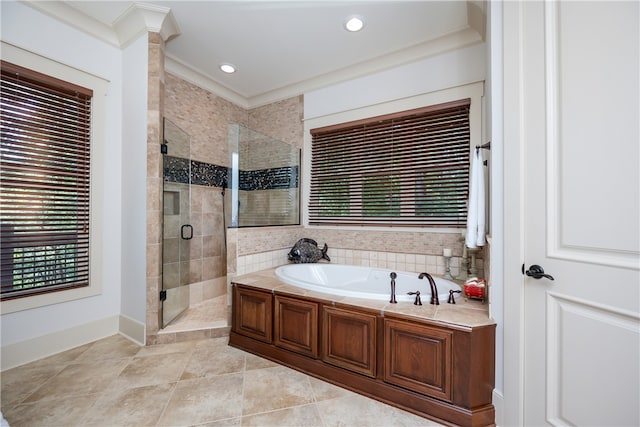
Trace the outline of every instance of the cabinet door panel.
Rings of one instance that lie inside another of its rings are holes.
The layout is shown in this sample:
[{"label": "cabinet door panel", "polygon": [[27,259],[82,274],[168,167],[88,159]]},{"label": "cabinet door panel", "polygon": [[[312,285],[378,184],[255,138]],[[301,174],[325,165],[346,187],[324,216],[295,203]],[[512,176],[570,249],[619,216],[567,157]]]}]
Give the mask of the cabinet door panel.
[{"label": "cabinet door panel", "polygon": [[318,357],[318,304],[297,299],[275,295],[274,315],[275,319],[274,330],[274,343],[280,347],[316,358]]},{"label": "cabinet door panel", "polygon": [[240,287],[235,287],[234,331],[249,337],[270,343],[272,340],[273,298],[271,293],[253,290]]},{"label": "cabinet door panel", "polygon": [[370,376],[375,378],[376,356],[376,316],[368,314],[323,306],[323,337],[322,360],[328,363]]},{"label": "cabinet door panel", "polygon": [[385,363],[384,380],[389,383],[423,393],[444,400],[451,401],[452,397],[452,353],[451,349],[453,332],[407,322],[385,319]]}]

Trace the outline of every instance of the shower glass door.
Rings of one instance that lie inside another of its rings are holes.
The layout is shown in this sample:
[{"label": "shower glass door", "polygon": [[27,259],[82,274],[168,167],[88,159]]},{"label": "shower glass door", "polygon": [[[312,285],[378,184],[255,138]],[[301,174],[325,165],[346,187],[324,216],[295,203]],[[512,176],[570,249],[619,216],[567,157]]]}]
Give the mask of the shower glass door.
[{"label": "shower glass door", "polygon": [[191,256],[191,238],[193,234],[191,223],[191,157],[190,136],[169,120],[164,119],[163,172],[163,261],[161,301],[162,323],[163,328],[189,307],[190,260]]}]

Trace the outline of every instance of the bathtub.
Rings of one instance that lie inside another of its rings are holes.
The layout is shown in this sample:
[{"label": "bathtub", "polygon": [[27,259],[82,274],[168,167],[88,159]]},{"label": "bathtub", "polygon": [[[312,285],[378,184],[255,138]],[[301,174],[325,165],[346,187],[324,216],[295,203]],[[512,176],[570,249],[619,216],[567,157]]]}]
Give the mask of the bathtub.
[{"label": "bathtub", "polygon": [[[390,301],[390,276],[391,270],[357,266],[333,264],[292,264],[278,267],[275,271],[277,278],[287,284],[306,289],[341,296]],[[396,280],[396,301],[414,301],[415,296],[406,295],[409,292],[420,291],[423,304],[429,304],[431,292],[428,279],[418,279],[418,273],[395,271],[397,275]],[[445,304],[449,296],[449,290],[461,290],[460,286],[450,281],[437,277],[433,277],[437,286],[440,302]]]}]

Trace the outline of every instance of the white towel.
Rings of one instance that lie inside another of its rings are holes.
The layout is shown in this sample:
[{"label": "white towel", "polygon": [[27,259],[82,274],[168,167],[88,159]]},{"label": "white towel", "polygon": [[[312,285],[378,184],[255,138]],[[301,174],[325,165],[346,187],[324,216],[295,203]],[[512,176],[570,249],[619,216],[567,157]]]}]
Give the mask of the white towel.
[{"label": "white towel", "polygon": [[476,149],[473,159],[470,176],[470,185],[468,209],[467,219],[466,246],[469,248],[476,248],[485,244],[485,188],[484,179],[483,162],[481,150]]}]

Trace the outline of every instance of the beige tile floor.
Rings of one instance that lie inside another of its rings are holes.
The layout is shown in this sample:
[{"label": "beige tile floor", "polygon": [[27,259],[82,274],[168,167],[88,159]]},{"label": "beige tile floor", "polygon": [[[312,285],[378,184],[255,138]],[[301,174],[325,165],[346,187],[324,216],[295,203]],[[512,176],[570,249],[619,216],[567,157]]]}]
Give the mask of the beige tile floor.
[{"label": "beige tile floor", "polygon": [[228,337],[141,347],[121,336],[116,335],[0,373],[2,413],[12,427],[33,426],[212,426],[434,426],[439,424],[359,395],[250,354],[228,346]]}]

